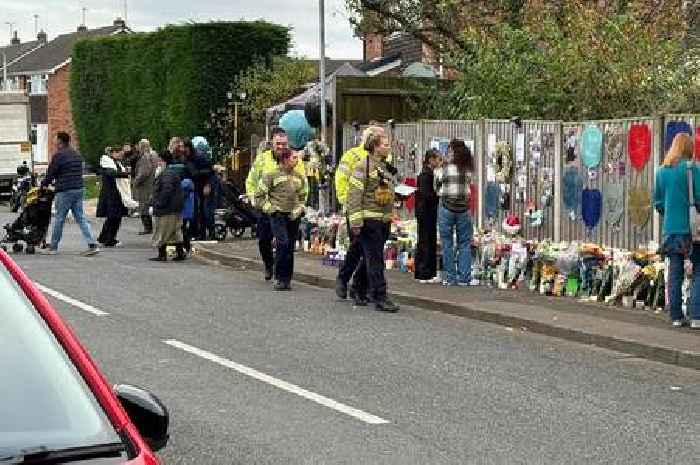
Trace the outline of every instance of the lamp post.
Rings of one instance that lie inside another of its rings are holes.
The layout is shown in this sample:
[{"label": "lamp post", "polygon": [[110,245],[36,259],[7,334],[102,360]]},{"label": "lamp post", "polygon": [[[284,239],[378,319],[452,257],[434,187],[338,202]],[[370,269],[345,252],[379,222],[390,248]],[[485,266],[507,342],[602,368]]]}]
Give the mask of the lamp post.
[{"label": "lamp post", "polygon": [[[233,102],[234,108],[234,135],[233,144],[234,150],[238,145],[238,107],[243,104],[247,96],[246,92],[242,92],[237,95],[237,99]],[[233,93],[229,91],[227,94],[229,100],[233,100]]]}]

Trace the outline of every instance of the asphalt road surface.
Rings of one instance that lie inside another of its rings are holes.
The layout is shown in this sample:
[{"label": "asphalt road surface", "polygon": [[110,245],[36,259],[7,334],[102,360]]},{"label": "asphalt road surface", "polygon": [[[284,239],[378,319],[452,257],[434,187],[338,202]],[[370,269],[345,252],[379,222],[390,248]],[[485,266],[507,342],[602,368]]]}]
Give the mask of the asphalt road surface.
[{"label": "asphalt road surface", "polygon": [[[78,256],[83,247],[76,224],[68,224],[59,256],[14,256],[28,274],[57,297],[49,297],[99,363],[111,382],[136,384],[154,391],[172,411],[172,437],[162,456],[168,464],[421,464],[700,464],[700,372],[663,365],[612,352],[410,307],[395,315],[353,309],[349,304],[336,301],[329,291],[297,284],[293,293],[274,293],[257,272],[236,271],[191,261],[184,263],[156,263],[145,260],[154,254],[146,238],[136,236],[137,220],[128,220],[120,236],[126,247],[105,251],[91,259]],[[1,209],[0,223],[13,216]]]}]

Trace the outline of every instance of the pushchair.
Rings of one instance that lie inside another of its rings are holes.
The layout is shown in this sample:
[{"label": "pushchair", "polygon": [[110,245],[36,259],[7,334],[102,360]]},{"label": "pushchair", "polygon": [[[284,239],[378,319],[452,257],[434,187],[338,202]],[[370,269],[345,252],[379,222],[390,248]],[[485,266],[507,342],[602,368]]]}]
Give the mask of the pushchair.
[{"label": "pushchair", "polygon": [[52,205],[54,197],[54,191],[37,188],[31,188],[27,194],[26,202],[20,214],[12,223],[8,223],[3,227],[4,233],[0,241],[0,247],[6,252],[10,243],[13,252],[20,252],[25,248],[22,242],[27,246],[25,250],[27,254],[33,254],[37,246],[44,246],[46,236],[51,219],[52,213]]},{"label": "pushchair", "polygon": [[241,192],[231,183],[222,183],[223,198],[224,208],[216,211],[216,221],[214,229],[215,238],[219,241],[225,240],[229,232],[233,237],[241,238],[249,227],[251,231],[251,237],[256,237],[257,215],[254,209],[247,203],[242,198]]}]

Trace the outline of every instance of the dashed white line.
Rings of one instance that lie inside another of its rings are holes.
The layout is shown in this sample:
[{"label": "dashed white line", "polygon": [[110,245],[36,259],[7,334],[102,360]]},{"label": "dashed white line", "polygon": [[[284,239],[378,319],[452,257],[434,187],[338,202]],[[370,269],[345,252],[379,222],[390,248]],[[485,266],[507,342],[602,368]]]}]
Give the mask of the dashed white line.
[{"label": "dashed white line", "polygon": [[44,293],[73,306],[97,316],[106,316],[110,314],[90,305],[77,300],[63,294],[59,292],[49,288],[37,282],[35,282],[36,287]]},{"label": "dashed white line", "polygon": [[341,403],[266,374],[206,351],[179,341],[173,339],[162,341],[166,344],[230,369],[296,395],[355,418],[369,424],[375,425],[391,423],[389,421]]}]

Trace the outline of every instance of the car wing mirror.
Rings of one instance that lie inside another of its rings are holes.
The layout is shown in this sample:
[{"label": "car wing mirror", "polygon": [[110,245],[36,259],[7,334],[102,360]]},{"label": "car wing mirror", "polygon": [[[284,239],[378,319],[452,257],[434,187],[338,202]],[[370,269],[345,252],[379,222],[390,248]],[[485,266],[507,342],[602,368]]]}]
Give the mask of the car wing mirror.
[{"label": "car wing mirror", "polygon": [[114,391],[116,396],[143,438],[148,443],[152,450],[157,451],[165,447],[169,438],[169,413],[167,409],[159,399],[152,393],[144,389],[130,385],[122,384],[114,386]]}]

